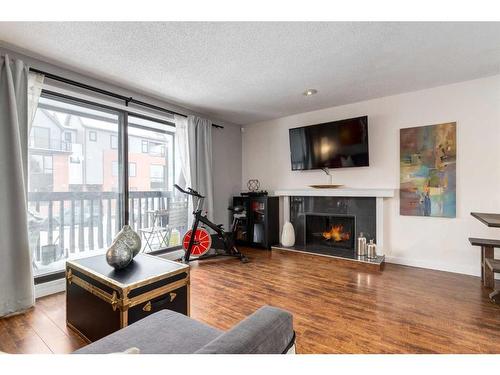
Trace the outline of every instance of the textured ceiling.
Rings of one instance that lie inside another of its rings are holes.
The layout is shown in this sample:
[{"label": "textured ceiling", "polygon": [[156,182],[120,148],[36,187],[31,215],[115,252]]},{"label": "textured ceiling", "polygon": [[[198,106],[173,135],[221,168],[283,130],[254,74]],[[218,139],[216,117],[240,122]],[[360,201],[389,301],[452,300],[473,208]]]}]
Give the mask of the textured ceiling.
[{"label": "textured ceiling", "polygon": [[[147,93],[222,120],[244,124],[337,105],[491,75],[500,73],[500,23],[245,23],[109,23],[51,23],[0,23],[0,40],[31,51],[53,62],[60,62],[76,71]],[[307,88],[316,88],[319,94],[309,97],[300,95]]]}]

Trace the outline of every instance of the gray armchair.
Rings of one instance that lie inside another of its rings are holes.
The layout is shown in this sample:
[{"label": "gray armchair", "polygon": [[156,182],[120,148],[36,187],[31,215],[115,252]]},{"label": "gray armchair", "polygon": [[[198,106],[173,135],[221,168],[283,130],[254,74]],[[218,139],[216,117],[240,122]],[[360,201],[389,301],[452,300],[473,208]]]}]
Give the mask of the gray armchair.
[{"label": "gray armchair", "polygon": [[276,354],[295,353],[295,336],[292,317],[290,313],[281,309],[265,305],[226,332],[217,329],[178,313],[167,310],[163,310],[154,314],[89,345],[75,352],[79,354],[93,354],[122,352],[132,347],[137,347],[144,354]]}]

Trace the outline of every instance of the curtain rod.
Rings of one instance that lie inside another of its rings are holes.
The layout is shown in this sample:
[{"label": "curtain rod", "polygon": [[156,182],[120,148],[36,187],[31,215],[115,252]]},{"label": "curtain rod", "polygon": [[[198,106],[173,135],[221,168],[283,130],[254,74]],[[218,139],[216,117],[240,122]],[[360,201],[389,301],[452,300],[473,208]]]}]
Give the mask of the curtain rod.
[{"label": "curtain rod", "polygon": [[[74,86],[87,90],[91,91],[117,99],[125,101],[126,106],[131,103],[158,111],[180,116],[187,117],[187,115],[170,110],[151,104],[129,97],[106,90],[92,86],[66,78],[50,73],[37,69],[30,67],[30,71],[41,74],[50,79]],[[220,125],[212,124],[213,127],[223,129],[224,127]]]}]

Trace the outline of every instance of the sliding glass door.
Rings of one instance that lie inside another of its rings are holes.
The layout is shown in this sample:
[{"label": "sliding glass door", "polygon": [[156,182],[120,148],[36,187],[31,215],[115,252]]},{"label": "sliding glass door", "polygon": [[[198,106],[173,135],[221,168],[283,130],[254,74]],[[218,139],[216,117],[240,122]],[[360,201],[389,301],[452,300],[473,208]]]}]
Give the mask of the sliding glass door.
[{"label": "sliding glass door", "polygon": [[116,234],[127,221],[143,238],[143,250],[148,252],[178,246],[187,224],[187,204],[184,197],[175,198],[172,189],[175,178],[175,127],[173,123],[151,119],[145,116],[133,116],[125,111],[95,104],[75,98],[45,92],[40,99],[33,125],[30,131],[28,152],[29,170],[28,212],[30,247],[33,257],[32,261],[35,277],[64,270],[65,259],[103,254]]}]

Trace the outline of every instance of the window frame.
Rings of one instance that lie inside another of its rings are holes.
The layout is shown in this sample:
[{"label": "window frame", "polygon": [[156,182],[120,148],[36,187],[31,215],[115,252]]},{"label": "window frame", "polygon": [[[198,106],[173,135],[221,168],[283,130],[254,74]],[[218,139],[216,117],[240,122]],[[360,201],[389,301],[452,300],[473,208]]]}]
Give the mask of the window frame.
[{"label": "window frame", "polygon": [[64,131],[64,141],[69,143],[73,143],[73,133],[70,131],[66,131],[68,130]]},{"label": "window frame", "polygon": [[92,142],[97,142],[97,131],[93,130],[89,130],[88,133],[88,140]]},{"label": "window frame", "polygon": [[[102,110],[118,114],[119,131],[118,136],[118,147],[119,163],[124,167],[119,170],[119,177],[121,180],[122,191],[119,192],[121,209],[120,225],[129,224],[129,211],[128,166],[128,116],[151,121],[175,129],[176,125],[173,121],[169,121],[140,113],[133,110],[125,109],[111,105],[103,104],[96,99],[96,101],[85,99],[77,96],[79,94],[69,95],[62,92],[54,91],[51,86],[51,89],[43,88],[40,96],[67,103],[80,105],[84,107]],[[35,285],[41,284],[46,282],[60,279],[65,277],[65,270],[45,274],[33,277]],[[182,247],[177,245],[176,247],[164,248],[149,252],[150,255],[158,255],[178,250]],[[173,146],[175,143],[175,130],[165,130],[161,130],[172,135]],[[174,162],[174,177],[176,167]]]}]

